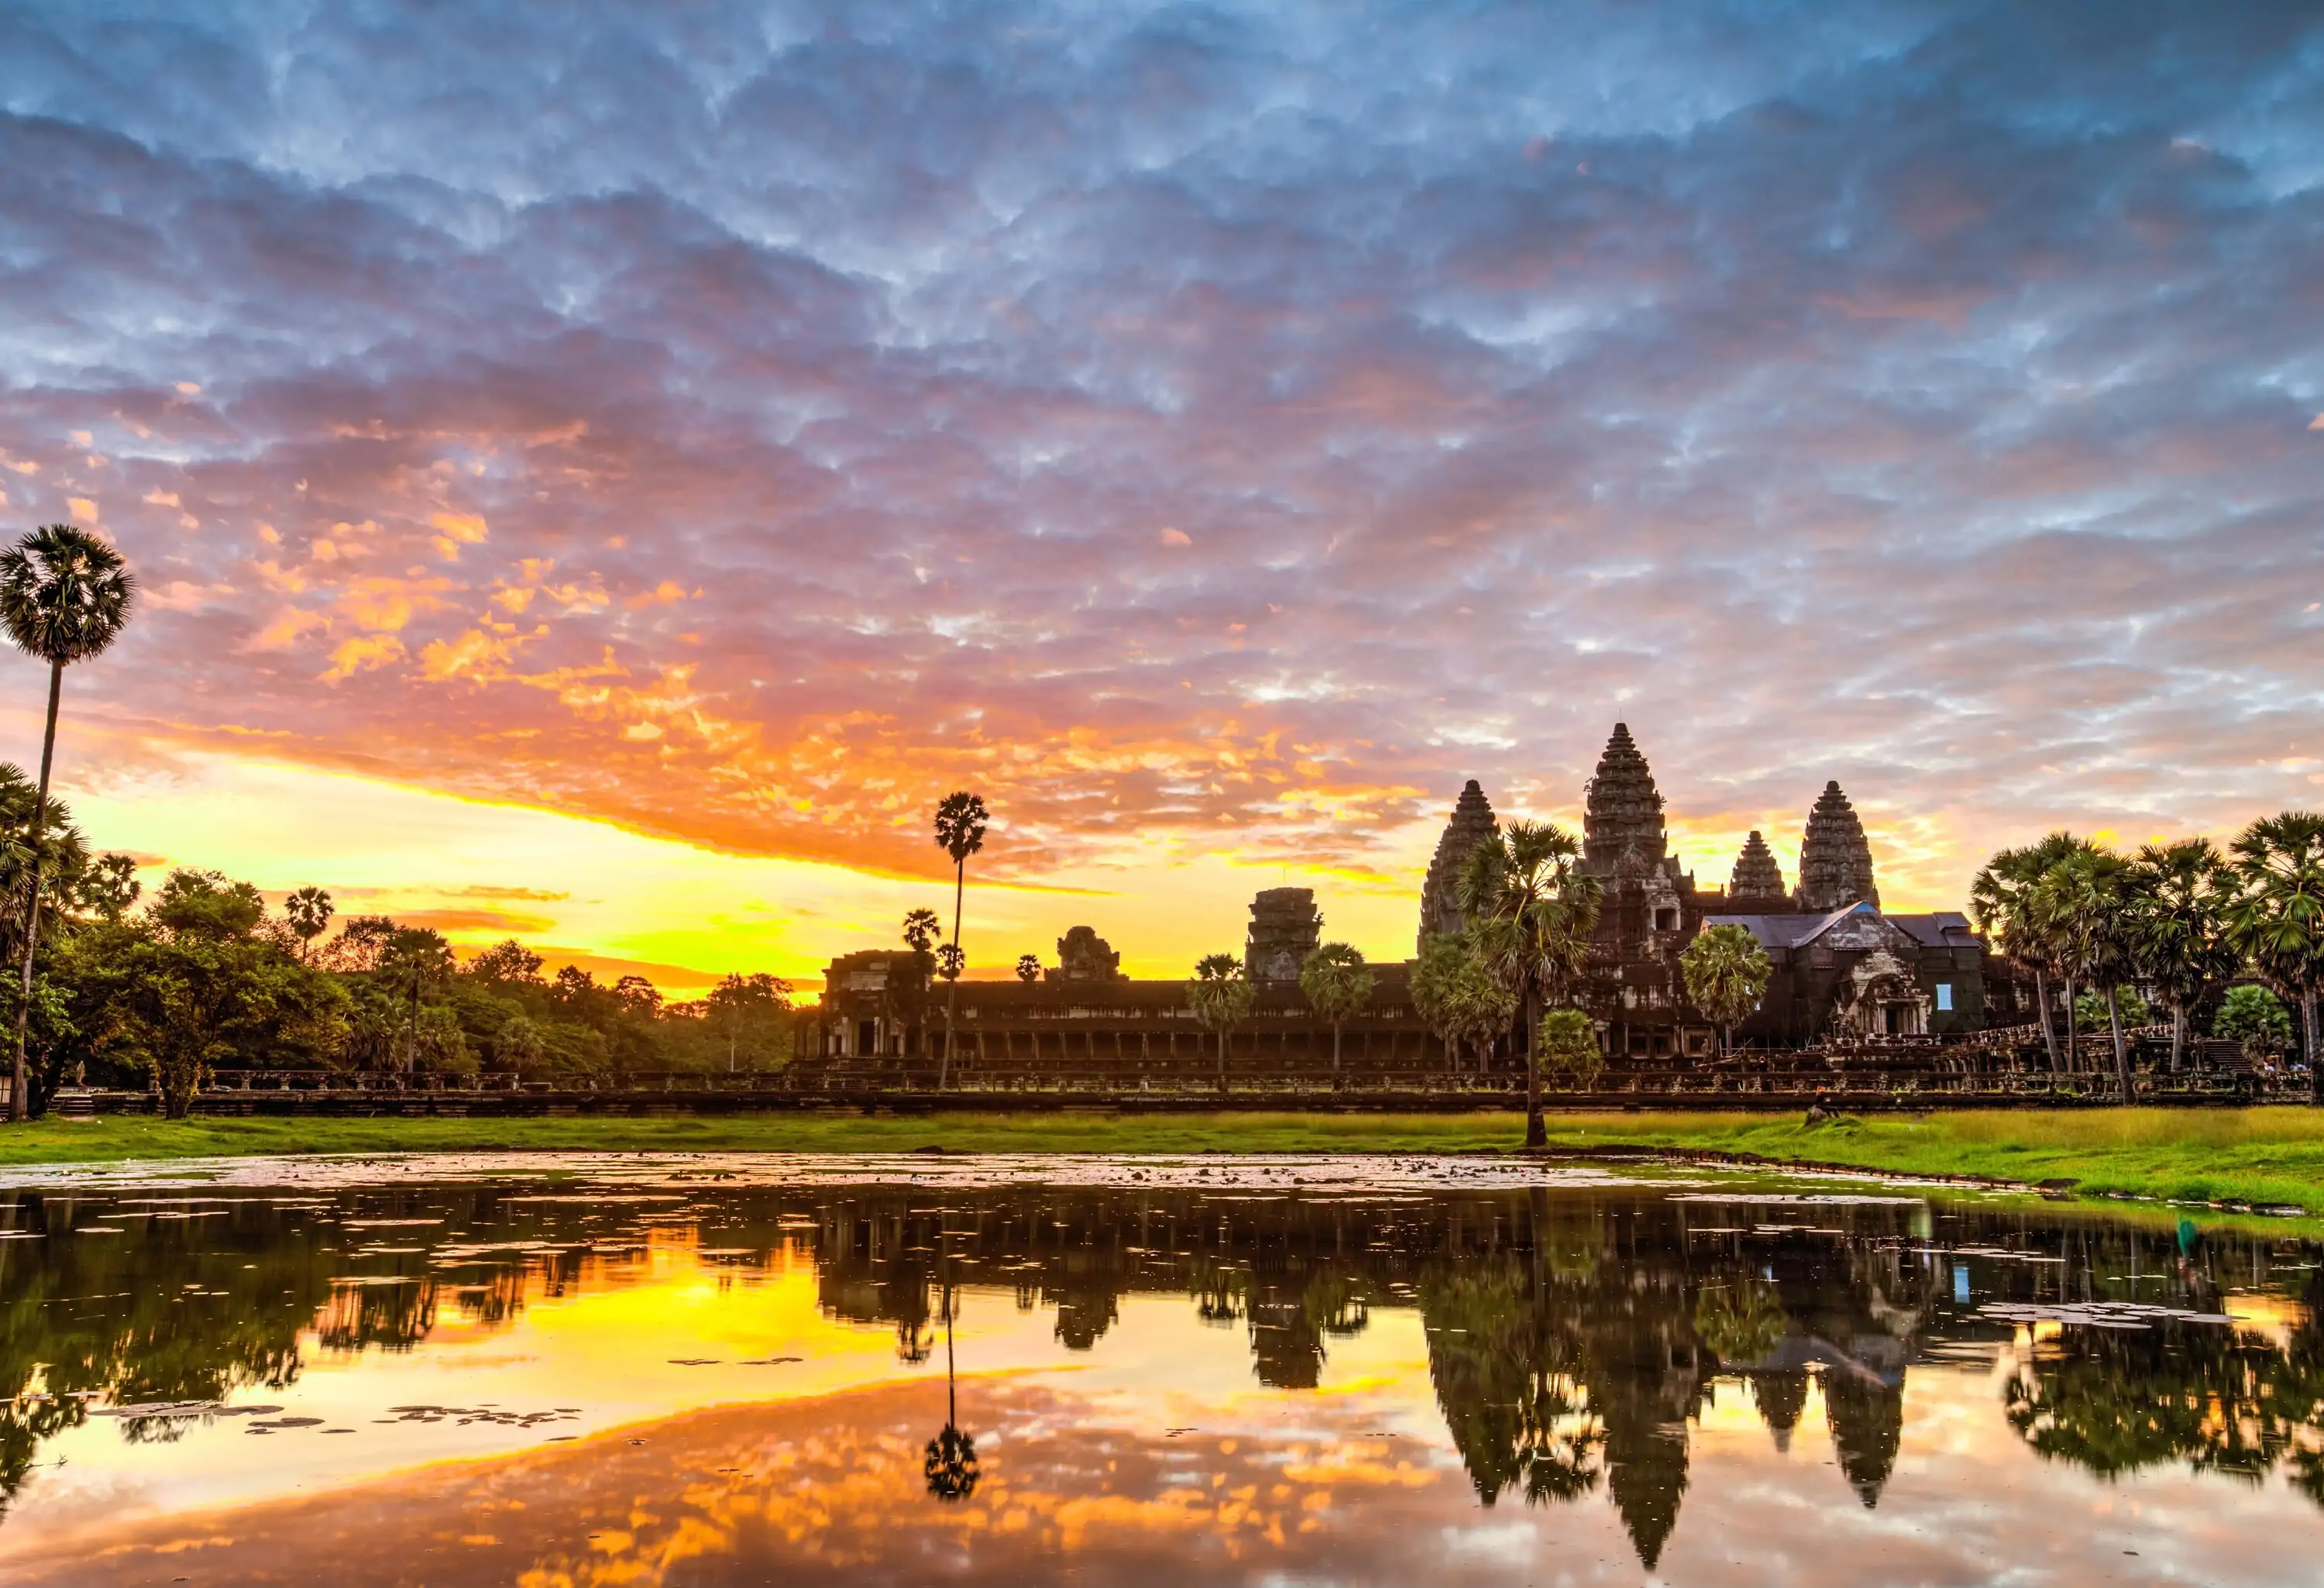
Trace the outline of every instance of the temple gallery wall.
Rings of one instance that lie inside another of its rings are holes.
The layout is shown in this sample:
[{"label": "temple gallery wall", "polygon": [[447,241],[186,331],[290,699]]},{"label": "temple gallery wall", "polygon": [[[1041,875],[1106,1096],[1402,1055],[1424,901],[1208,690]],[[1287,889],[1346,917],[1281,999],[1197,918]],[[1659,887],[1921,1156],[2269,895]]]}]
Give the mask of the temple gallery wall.
[{"label": "temple gallery wall", "polygon": [[[1585,790],[1581,870],[1599,879],[1604,900],[1577,993],[1609,1057],[1634,1064],[1683,1066],[1708,1060],[1717,1048],[1715,1029],[1686,999],[1678,956],[1705,928],[1731,923],[1748,930],[1770,959],[1773,975],[1758,1010],[1736,1030],[1737,1042],[1761,1049],[1969,1034],[2015,1005],[2011,984],[1961,913],[1884,911],[1869,840],[1839,783],[1828,782],[1803,817],[1799,878],[1789,885],[1761,832],[1749,834],[1724,886],[1702,886],[1669,850],[1663,795],[1626,724],[1616,724]],[[1093,926],[1076,926],[1056,943],[1056,963],[1030,980],[962,983],[953,1040],[960,1061],[1093,1058],[1129,1061],[1200,1055],[1211,1039],[1192,1016],[1184,980],[1133,980],[1120,972],[1120,955]],[[832,1057],[929,1056],[944,1044],[944,1001],[928,956],[884,947],[844,955],[830,962],[820,1008],[809,1013],[803,1051]],[[1250,904],[1243,966],[1257,990],[1250,1039],[1255,1052],[1311,1053],[1331,1039],[1297,987],[1300,965],[1326,933],[1313,890],[1278,887],[1260,891]],[[1486,790],[1473,779],[1460,791],[1418,890],[1416,946],[1464,927],[1457,882],[1465,858],[1500,826]],[[1408,962],[1377,965],[1371,1002],[1342,1028],[1342,1043],[1365,1057],[1428,1054],[1434,1039],[1411,1004]]]}]

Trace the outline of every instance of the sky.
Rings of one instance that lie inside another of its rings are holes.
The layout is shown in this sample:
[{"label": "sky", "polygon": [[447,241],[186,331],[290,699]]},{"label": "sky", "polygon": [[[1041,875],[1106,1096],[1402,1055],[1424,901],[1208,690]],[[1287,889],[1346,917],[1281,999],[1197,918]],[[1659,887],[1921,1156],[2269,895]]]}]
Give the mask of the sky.
[{"label": "sky", "polygon": [[[991,974],[1086,921],[1152,975],[1240,942],[1256,888],[1313,885],[1333,935],[1385,958],[1411,953],[1420,872],[1466,778],[1504,811],[1579,823],[1582,786],[1614,721],[1628,723],[1666,796],[1675,849],[1709,885],[1759,827],[1791,875],[1807,808],[1836,777],[1865,818],[1889,905],[1954,909],[1988,852],[2061,825],[2132,844],[2324,802],[2324,15],[2295,5],[790,5],[0,4],[0,530],[70,520],[113,536],[144,585],[125,638],[68,679],[58,780],[94,845],[337,900],[689,988],[733,969],[813,978],[834,953],[890,943],[905,908],[952,903],[929,813],[955,787],[982,792],[995,825],[972,871],[964,946]],[[37,761],[40,669],[0,662],[0,754]]]}]

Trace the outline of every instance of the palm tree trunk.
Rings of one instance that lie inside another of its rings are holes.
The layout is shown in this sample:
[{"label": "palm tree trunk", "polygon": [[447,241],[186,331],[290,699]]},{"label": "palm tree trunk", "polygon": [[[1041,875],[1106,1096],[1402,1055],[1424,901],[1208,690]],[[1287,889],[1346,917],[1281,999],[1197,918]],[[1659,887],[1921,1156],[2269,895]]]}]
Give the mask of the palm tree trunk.
[{"label": "palm tree trunk", "polygon": [[1527,1116],[1526,1146],[1530,1149],[1545,1148],[1547,1144],[1541,1102],[1541,1070],[1539,1047],[1538,992],[1529,989],[1524,1005],[1527,1020],[1524,1046],[1526,1066]]},{"label": "palm tree trunk", "polygon": [[2172,1029],[2170,1070],[2174,1078],[2181,1071],[2188,1012],[2183,1006],[2174,1006],[2172,1012]]},{"label": "palm tree trunk", "polygon": [[2070,1073],[2080,1074],[2078,1014],[2076,994],[2076,979],[2070,974],[2064,977],[2064,992],[2066,1035],[2066,1066]]},{"label": "palm tree trunk", "polygon": [[1227,1091],[1228,1035],[1227,1029],[1222,1026],[1219,1031],[1217,1090],[1222,1094]]},{"label": "palm tree trunk", "polygon": [[2324,1076],[2319,1074],[2317,1029],[2318,996],[2312,989],[2302,994],[2301,1010],[2303,1025],[2302,1046],[2310,1069],[2312,1103],[2324,1103]]},{"label": "palm tree trunk", "polygon": [[25,918],[19,1009],[17,1012],[9,1116],[13,1122],[25,1122],[30,1119],[27,1054],[29,1010],[32,988],[43,870],[42,841],[44,829],[46,799],[50,786],[63,663],[52,661],[39,783],[31,839],[32,863]]},{"label": "palm tree trunk", "polygon": [[[939,1092],[946,1089],[953,1037],[954,1011],[956,1008],[958,976],[949,983],[946,1012],[945,1043],[939,1071]],[[958,949],[961,930],[963,898],[964,890],[964,856],[956,861],[955,919],[952,941],[954,948]]]},{"label": "palm tree trunk", "polygon": [[2060,1057],[2051,1022],[2049,992],[2046,973],[2037,966],[2035,971],[2037,993],[2036,1003],[2037,1019],[2052,1073],[2060,1069]]},{"label": "palm tree trunk", "polygon": [[2108,986],[2107,994],[2109,1025],[2123,1103],[2126,1106],[2135,1102],[2135,1088],[2119,1014],[2117,988]]},{"label": "palm tree trunk", "polygon": [[1335,1021],[1333,1025],[1333,1072],[1335,1087],[1338,1084],[1341,1073],[1342,1032],[1342,1022]]}]

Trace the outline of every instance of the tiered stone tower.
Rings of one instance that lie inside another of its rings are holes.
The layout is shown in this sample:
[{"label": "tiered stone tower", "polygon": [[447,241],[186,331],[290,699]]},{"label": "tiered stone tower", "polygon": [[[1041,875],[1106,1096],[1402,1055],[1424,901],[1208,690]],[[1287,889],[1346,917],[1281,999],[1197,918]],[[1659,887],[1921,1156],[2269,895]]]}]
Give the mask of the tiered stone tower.
[{"label": "tiered stone tower", "polygon": [[1879,904],[1868,842],[1859,820],[1836,780],[1828,782],[1808,817],[1802,851],[1797,907],[1803,912],[1823,913],[1859,901]]},{"label": "tiered stone tower", "polygon": [[1466,921],[1457,895],[1461,872],[1480,842],[1499,834],[1498,820],[1478,780],[1469,780],[1463,788],[1430,864],[1424,884],[1418,941],[1423,949],[1431,937],[1461,931]]},{"label": "tiered stone tower", "polygon": [[1582,869],[1602,877],[1660,869],[1667,846],[1663,802],[1646,761],[1633,741],[1626,724],[1617,723],[1585,792],[1584,842]]},{"label": "tiered stone tower", "polygon": [[1259,891],[1251,904],[1245,959],[1246,976],[1255,983],[1296,982],[1308,955],[1319,946],[1323,923],[1312,889],[1285,887]]},{"label": "tiered stone tower", "polygon": [[1736,862],[1728,891],[1726,909],[1740,913],[1785,913],[1792,908],[1780,867],[1759,831],[1752,829]]}]

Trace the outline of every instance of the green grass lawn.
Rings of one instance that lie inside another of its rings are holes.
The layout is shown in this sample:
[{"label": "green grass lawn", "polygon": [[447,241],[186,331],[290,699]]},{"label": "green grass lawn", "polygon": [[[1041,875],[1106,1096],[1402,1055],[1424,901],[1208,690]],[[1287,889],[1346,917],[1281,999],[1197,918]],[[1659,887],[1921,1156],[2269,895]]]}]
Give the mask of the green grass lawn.
[{"label": "green grass lawn", "polygon": [[[1237,1113],[1130,1116],[1091,1113],[1057,1114],[831,1115],[481,1120],[198,1119],[177,1123],[139,1116],[0,1128],[0,1166],[262,1154],[451,1152],[482,1149],[668,1151],[899,1151],[935,1143],[952,1150],[1013,1152],[1383,1151],[1440,1152],[1519,1147],[1523,1118],[1512,1113],[1437,1115]],[[2244,1110],[2016,1111],[1873,1116],[1809,1127],[1792,1115],[1567,1113],[1550,1116],[1552,1144],[1562,1149],[1668,1148],[1748,1155],[1778,1163],[1821,1163],[1920,1175],[1980,1177],[2026,1182],[2072,1178],[2080,1191],[2301,1207],[2324,1215],[2324,1110],[2282,1107]]]}]

